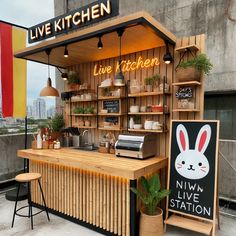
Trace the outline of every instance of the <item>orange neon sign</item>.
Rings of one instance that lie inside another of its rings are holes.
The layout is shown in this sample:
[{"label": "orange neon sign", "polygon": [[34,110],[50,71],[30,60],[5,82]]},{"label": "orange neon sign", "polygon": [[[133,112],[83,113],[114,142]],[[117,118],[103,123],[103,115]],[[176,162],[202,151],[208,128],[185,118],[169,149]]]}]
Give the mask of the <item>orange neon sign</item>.
[{"label": "orange neon sign", "polygon": [[[144,59],[140,56],[137,61],[133,61],[133,62],[129,60],[122,60],[120,65],[122,70],[122,72],[127,72],[140,69],[141,68],[147,68],[157,66],[161,65],[160,64],[160,62],[158,58]],[[113,68],[115,71],[116,72],[118,72],[119,68],[119,62],[117,62],[114,69],[112,66],[105,66],[96,64],[94,67],[93,74],[95,76],[107,74],[109,74],[113,72]]]}]

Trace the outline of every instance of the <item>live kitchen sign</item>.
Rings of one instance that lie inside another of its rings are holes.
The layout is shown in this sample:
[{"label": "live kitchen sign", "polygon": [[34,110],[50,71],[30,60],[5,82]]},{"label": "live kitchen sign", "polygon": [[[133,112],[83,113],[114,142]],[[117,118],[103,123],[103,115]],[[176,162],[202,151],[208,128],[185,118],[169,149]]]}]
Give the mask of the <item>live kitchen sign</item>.
[{"label": "live kitchen sign", "polygon": [[34,26],[28,29],[28,42],[31,43],[46,39],[64,33],[89,25],[108,18],[113,17],[119,14],[119,0],[100,0],[80,8],[72,11],[68,13],[49,20]]}]

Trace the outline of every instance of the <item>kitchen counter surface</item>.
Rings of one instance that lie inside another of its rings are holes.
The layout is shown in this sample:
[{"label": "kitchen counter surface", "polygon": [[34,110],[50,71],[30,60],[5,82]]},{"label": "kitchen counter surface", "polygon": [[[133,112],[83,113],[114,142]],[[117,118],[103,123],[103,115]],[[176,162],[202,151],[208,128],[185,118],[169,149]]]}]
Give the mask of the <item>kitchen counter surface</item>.
[{"label": "kitchen counter surface", "polygon": [[164,167],[167,166],[168,161],[168,157],[154,157],[143,160],[134,159],[117,157],[113,154],[99,153],[100,152],[90,151],[77,150],[70,148],[62,148],[57,150],[48,149],[34,150],[32,149],[20,150],[19,149],[17,153],[19,157],[26,158],[30,160],[50,163],[72,167],[79,168],[85,170],[122,177],[129,179],[137,179],[142,176],[148,174],[155,172]]}]

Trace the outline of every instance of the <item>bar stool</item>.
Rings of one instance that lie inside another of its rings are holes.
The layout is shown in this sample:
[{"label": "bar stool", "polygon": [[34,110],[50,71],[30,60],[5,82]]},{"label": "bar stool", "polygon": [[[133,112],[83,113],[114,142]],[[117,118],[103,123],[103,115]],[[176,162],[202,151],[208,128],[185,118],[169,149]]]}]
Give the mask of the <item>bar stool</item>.
[{"label": "bar stool", "polygon": [[[16,199],[15,204],[13,217],[12,222],[12,228],[14,225],[15,215],[19,215],[18,216],[31,218],[31,227],[33,230],[33,216],[34,216],[44,211],[45,209],[47,216],[49,222],[50,220],[44,196],[41,185],[40,181],[41,175],[40,173],[23,173],[25,174],[20,174],[15,177],[15,179],[18,183],[18,186]],[[34,181],[37,180],[41,193],[43,201],[44,206],[44,210],[42,210],[34,214],[32,212],[31,190],[30,185],[31,181]],[[18,209],[17,208],[18,197],[20,188],[20,185],[23,183],[27,183],[28,185],[28,205],[22,207]],[[24,208],[28,207],[29,207],[29,211],[28,215],[22,215],[17,212]]]}]

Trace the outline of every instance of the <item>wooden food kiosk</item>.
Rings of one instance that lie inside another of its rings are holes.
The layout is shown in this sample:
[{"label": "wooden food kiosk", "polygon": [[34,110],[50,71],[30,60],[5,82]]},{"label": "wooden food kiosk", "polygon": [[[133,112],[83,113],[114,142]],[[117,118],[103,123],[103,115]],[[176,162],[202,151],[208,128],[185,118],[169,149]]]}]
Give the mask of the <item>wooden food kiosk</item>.
[{"label": "wooden food kiosk", "polygon": [[[89,140],[97,145],[106,132],[112,132],[117,139],[118,134],[126,132],[143,134],[149,132],[155,133],[157,140],[157,156],[146,160],[139,160],[123,158],[118,158],[113,154],[107,154],[63,148],[59,150],[18,150],[18,157],[29,158],[29,171],[42,173],[42,185],[48,207],[55,213],[108,235],[137,235],[137,215],[140,205],[136,200],[136,196],[129,190],[131,186],[137,186],[142,175],[150,175],[160,171],[163,184],[165,184],[167,161],[169,154],[169,131],[171,119],[201,119],[203,112],[203,81],[191,81],[178,83],[175,79],[175,67],[181,58],[192,57],[190,56],[204,50],[204,35],[195,36],[179,40],[153,18],[145,12],[139,12],[128,16],[120,17],[91,26],[26,48],[16,53],[16,57],[47,64],[47,56],[44,50],[51,49],[50,60],[51,65],[79,73],[82,84],[87,83],[90,89],[97,95],[87,102],[85,98],[64,103],[64,115],[67,126],[76,126],[82,130],[89,129]],[[119,39],[116,31],[122,28],[124,32],[122,38],[122,69],[126,81],[123,95],[108,97],[101,92],[99,86],[101,82],[108,78],[114,79],[117,69],[117,64],[119,60]],[[156,74],[160,74],[160,83],[162,87],[157,91],[148,92],[142,91],[131,93],[130,88],[131,81],[135,79],[142,85],[146,77],[151,77]],[[192,86],[195,90],[194,105],[191,109],[179,108],[175,93],[179,86]],[[137,129],[128,129],[129,117],[139,115],[143,125],[146,119],[151,119],[162,124],[162,128],[158,130]],[[121,109],[112,116],[117,118],[119,126],[106,127],[104,123],[108,115],[101,112],[109,100],[117,100]],[[157,111],[133,112],[129,111],[130,106],[135,104],[142,106],[162,106],[161,110]],[[96,108],[94,114],[77,114],[73,112],[78,105],[84,108],[92,106]],[[32,200],[37,205],[42,205],[41,198],[35,186],[32,186]],[[168,47],[169,52],[174,56],[174,63],[166,65],[162,59]],[[104,46],[102,50],[98,50],[97,43],[100,35]],[[73,89],[65,83],[65,91],[79,91],[79,87]],[[65,44],[69,51],[69,58],[63,58]],[[90,123],[89,127],[79,122],[86,118]]]}]

